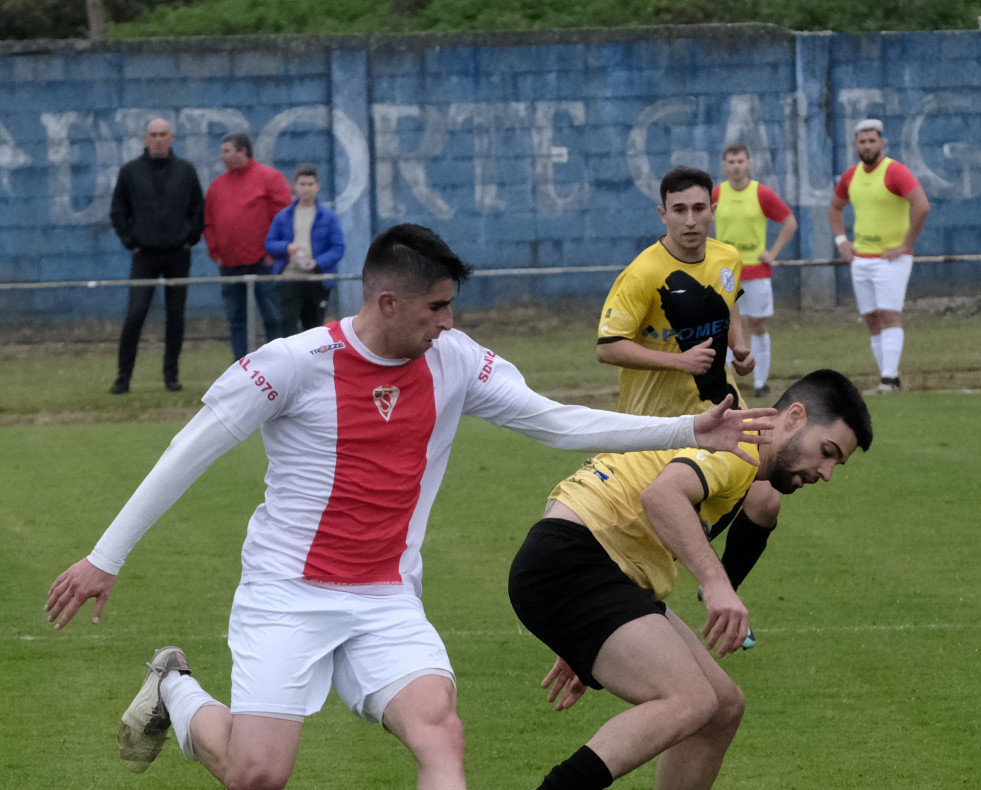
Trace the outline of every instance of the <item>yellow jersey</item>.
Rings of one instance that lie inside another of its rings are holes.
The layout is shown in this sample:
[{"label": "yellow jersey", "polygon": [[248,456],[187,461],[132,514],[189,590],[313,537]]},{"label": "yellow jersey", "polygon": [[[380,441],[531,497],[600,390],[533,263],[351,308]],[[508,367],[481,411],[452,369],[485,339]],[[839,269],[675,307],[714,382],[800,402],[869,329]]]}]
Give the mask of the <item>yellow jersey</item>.
[{"label": "yellow jersey", "polygon": [[704,260],[688,264],[677,259],[659,242],[646,249],[620,273],[606,298],[598,328],[598,344],[625,338],[651,349],[677,354],[711,337],[716,354],[710,369],[705,374],[693,375],[675,370],[640,370],[621,368],[619,374],[620,389],[618,411],[642,415],[674,416],[703,412],[732,392],[739,402],[738,387],[725,365],[731,308],[740,294],[742,259],[733,246],[708,238]]},{"label": "yellow jersey", "polygon": [[[561,502],[577,514],[624,573],[642,587],[653,590],[659,598],[666,598],[677,581],[677,569],[674,557],[661,541],[641,505],[640,494],[669,463],[685,463],[694,469],[702,481],[704,498],[696,507],[706,535],[714,527],[720,528],[735,517],[750,486],[755,479],[758,468],[730,453],[692,449],[620,453],[602,453],[588,460],[571,476],[560,482],[549,495],[549,499]],[[744,443],[743,448],[753,457],[758,458],[758,446]]]}]

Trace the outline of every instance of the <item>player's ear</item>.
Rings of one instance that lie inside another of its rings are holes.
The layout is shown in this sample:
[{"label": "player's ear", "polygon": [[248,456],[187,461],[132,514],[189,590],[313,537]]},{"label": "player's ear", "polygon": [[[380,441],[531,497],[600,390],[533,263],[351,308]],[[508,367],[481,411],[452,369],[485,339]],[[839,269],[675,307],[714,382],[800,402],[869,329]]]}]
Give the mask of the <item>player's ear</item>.
[{"label": "player's ear", "polygon": [[793,432],[807,424],[807,414],[805,405],[800,402],[793,402],[782,414],[784,425],[788,432]]},{"label": "player's ear", "polygon": [[381,314],[385,316],[391,316],[394,312],[397,299],[395,295],[392,291],[383,291],[378,294],[377,303]]}]

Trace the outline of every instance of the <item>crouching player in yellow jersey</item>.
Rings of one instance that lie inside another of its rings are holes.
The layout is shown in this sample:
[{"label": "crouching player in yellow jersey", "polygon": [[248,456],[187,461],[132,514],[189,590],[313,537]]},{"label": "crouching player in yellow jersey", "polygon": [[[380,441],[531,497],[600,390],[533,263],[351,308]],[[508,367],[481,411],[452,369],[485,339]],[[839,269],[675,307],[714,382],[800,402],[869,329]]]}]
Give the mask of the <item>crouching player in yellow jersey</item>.
[{"label": "crouching player in yellow jersey", "polygon": [[[708,541],[734,517],[754,480],[767,480],[780,493],[789,494],[804,485],[829,480],[836,465],[845,463],[858,446],[867,451],[872,441],[871,419],[861,395],[848,379],[834,370],[819,370],[797,381],[779,398],[769,443],[746,448],[758,458],[758,467],[730,453],[689,450],[599,454],[552,490],[543,519],[534,525],[512,564],[508,589],[512,604],[522,623],[557,654],[557,661],[542,683],[559,710],[571,707],[589,687],[606,689],[634,706],[610,719],[582,748],[551,770],[538,790],[596,790],[657,757],[655,787],[710,788],[744,713],[744,695],[710,654],[714,648],[721,657],[739,649],[747,633],[748,613]],[[706,644],[663,603],[677,577],[675,558],[701,583],[708,616],[701,632]]]}]

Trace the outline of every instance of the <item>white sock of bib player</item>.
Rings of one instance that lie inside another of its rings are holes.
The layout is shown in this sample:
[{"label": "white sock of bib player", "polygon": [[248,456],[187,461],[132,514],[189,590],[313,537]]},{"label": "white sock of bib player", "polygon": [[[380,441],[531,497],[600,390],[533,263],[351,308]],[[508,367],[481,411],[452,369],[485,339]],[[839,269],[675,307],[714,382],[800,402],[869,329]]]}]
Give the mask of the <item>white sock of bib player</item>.
[{"label": "white sock of bib player", "polygon": [[882,355],[881,370],[882,378],[894,378],[899,376],[899,365],[904,343],[904,330],[900,327],[892,327],[883,330],[881,334],[881,351]]},{"label": "white sock of bib player", "polygon": [[164,677],[160,686],[161,696],[167,708],[181,750],[187,758],[193,761],[197,760],[190,734],[191,721],[198,710],[210,704],[228,708],[204,691],[194,677],[171,672]]},{"label": "white sock of bib player", "polygon": [[761,335],[751,335],[751,343],[750,347],[751,353],[756,362],[754,370],[754,388],[760,388],[766,384],[769,376],[771,360],[771,344],[769,332]]},{"label": "white sock of bib player", "polygon": [[881,333],[876,335],[870,335],[870,341],[871,349],[880,372],[880,376],[884,376],[883,368],[882,347],[882,337]]}]

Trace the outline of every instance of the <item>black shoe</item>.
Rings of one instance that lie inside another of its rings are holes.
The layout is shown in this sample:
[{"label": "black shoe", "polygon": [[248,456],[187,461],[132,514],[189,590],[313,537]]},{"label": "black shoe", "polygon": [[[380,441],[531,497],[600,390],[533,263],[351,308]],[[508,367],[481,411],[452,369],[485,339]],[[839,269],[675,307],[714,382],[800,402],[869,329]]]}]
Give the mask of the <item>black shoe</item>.
[{"label": "black shoe", "polygon": [[165,387],[168,391],[173,392],[179,392],[182,390],[182,386],[178,380],[174,379],[175,380],[165,380]]},{"label": "black shoe", "polygon": [[771,391],[768,385],[765,384],[755,389],[754,396],[756,398],[763,398],[769,396]]},{"label": "black shoe", "polygon": [[117,395],[129,393],[129,380],[117,379],[110,388],[109,393]]},{"label": "black shoe", "polygon": [[882,377],[879,384],[875,387],[865,391],[863,395],[871,395],[892,393],[901,391],[901,383],[899,377]]}]

